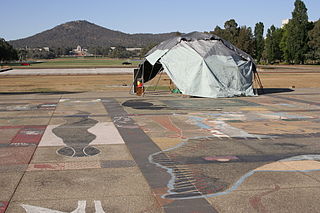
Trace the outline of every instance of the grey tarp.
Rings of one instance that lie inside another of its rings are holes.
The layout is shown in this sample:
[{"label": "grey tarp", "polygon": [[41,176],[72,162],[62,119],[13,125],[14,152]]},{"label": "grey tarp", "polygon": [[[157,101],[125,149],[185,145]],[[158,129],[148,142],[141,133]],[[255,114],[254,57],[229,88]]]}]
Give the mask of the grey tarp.
[{"label": "grey tarp", "polygon": [[210,97],[214,98],[221,97],[246,96],[254,96],[252,85],[253,81],[253,72],[255,72],[255,65],[252,58],[246,53],[237,48],[230,43],[214,35],[196,32],[194,32],[167,40],[161,43],[148,52],[145,60],[140,66],[140,70],[144,75],[144,80],[148,81],[155,77],[157,73],[163,70],[171,79],[182,93],[188,95],[202,97]]}]

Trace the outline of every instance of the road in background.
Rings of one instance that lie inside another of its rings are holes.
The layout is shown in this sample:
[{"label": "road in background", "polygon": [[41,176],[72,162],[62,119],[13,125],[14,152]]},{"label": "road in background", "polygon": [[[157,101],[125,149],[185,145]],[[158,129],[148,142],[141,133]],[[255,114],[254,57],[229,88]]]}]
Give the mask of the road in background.
[{"label": "road in background", "polygon": [[91,75],[102,74],[132,74],[134,69],[135,68],[129,68],[123,67],[125,68],[85,68],[65,69],[14,69],[3,72],[0,73],[0,75],[88,75],[93,74]]}]

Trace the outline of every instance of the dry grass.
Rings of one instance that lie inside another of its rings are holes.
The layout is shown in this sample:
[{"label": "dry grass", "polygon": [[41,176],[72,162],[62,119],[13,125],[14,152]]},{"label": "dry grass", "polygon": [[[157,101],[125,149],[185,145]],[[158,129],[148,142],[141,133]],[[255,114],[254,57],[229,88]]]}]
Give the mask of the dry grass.
[{"label": "dry grass", "polygon": [[264,87],[267,88],[316,88],[320,88],[320,73],[259,73],[260,77]]},{"label": "dry grass", "polygon": [[[0,77],[0,92],[43,92],[66,91],[70,92],[89,91],[111,91],[115,90],[120,91],[129,91],[133,79],[131,75],[73,75],[75,76],[68,75],[66,76],[4,76]],[[260,77],[264,87],[267,88],[320,88],[320,73],[277,73],[275,69],[274,72],[260,72]],[[169,81],[167,76],[163,75],[159,83],[160,88],[164,89],[169,87]],[[152,81],[149,85],[155,85],[158,80],[158,77]]]}]

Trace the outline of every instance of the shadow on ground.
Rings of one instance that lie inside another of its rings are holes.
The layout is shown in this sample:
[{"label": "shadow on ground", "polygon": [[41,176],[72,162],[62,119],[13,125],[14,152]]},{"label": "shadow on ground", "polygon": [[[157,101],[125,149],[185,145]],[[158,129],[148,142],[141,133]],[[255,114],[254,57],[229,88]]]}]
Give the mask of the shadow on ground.
[{"label": "shadow on ground", "polygon": [[281,93],[292,92],[295,90],[288,88],[264,88],[262,89],[258,89],[258,95],[264,95],[276,93]]},{"label": "shadow on ground", "polygon": [[157,106],[152,103],[149,102],[145,102],[145,100],[127,100],[129,101],[125,101],[122,105],[128,107],[130,107],[134,109],[152,110],[160,110],[165,108],[167,107],[161,106]]}]

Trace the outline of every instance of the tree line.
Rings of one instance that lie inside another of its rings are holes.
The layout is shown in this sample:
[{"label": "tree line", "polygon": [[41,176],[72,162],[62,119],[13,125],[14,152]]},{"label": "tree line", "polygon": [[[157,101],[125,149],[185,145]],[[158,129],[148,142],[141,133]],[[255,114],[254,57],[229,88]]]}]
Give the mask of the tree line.
[{"label": "tree line", "polygon": [[[216,26],[214,30],[206,33],[212,33],[228,41],[249,54],[259,63],[271,64],[278,63],[298,64],[313,63],[320,63],[320,20],[313,22],[308,22],[307,8],[302,0],[296,0],[294,4],[295,7],[292,13],[292,17],[287,24],[280,28],[278,28],[273,25],[266,31],[266,37],[264,37],[264,25],[261,21],[255,25],[254,30],[250,27],[244,26],[239,26],[237,22],[233,19],[226,21],[223,28]],[[51,47],[49,51],[45,51],[40,48],[26,49],[23,48],[16,50],[8,43],[4,39],[0,39],[0,62],[15,60],[26,60],[27,58],[44,59],[48,59],[70,54],[73,48],[69,47]],[[125,47],[118,46],[114,48],[99,46],[88,47],[89,52],[95,55],[105,56],[115,58],[143,57],[155,44],[149,44],[140,51],[127,51]]]},{"label": "tree line", "polygon": [[[17,50],[18,57],[20,61],[24,61],[28,59],[51,59],[63,56],[74,56],[74,53],[71,51],[75,48],[69,47],[54,47],[56,48],[51,48],[48,50],[44,50],[44,48],[21,48]],[[88,48],[88,52],[92,54],[94,56],[106,57],[115,58],[123,58],[142,57],[140,51],[128,51],[125,47],[119,46],[114,48],[113,49],[109,47],[90,47]]]},{"label": "tree line", "polygon": [[279,63],[297,64],[314,63],[320,63],[320,20],[313,22],[309,22],[308,19],[307,9],[303,1],[299,0],[296,0],[294,4],[295,7],[292,13],[292,17],[287,24],[280,28],[278,28],[273,25],[267,30],[266,37],[264,37],[264,25],[261,21],[255,25],[254,32],[250,27],[242,26],[240,28],[234,19],[226,21],[223,29],[218,26],[211,33],[215,34],[229,41],[236,46],[254,57],[258,63],[264,63],[268,64]]}]

